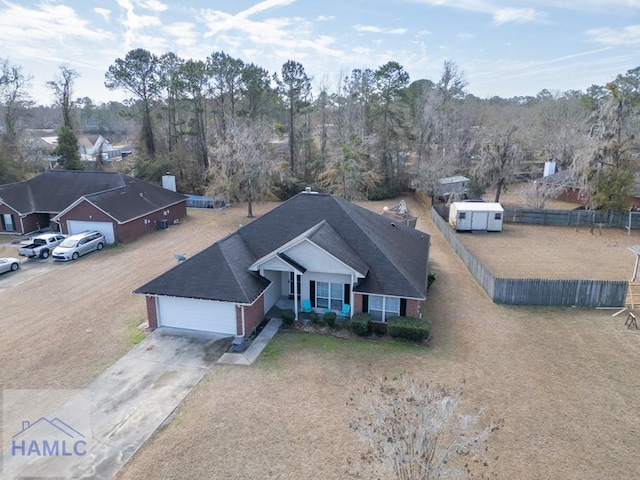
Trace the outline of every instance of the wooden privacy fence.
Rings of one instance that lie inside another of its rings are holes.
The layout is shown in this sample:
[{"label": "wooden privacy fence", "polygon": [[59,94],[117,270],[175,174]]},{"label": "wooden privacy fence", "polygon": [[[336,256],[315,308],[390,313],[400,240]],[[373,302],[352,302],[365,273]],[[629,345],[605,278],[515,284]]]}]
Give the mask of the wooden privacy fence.
[{"label": "wooden privacy fence", "polygon": [[493,299],[494,303],[516,305],[577,306],[593,307],[614,306],[624,306],[626,298],[628,285],[626,281],[574,280],[522,279],[495,278]]},{"label": "wooden privacy fence", "polygon": [[459,238],[457,234],[443,218],[442,218],[432,206],[431,213],[431,217],[434,222],[454,251],[461,259],[467,268],[489,297],[493,299],[495,279],[490,270],[481,262],[473,254]]},{"label": "wooden privacy fence", "polygon": [[458,235],[432,206],[431,213],[431,218],[452,248],[461,259],[472,275],[487,294],[495,303],[517,305],[572,306],[597,307],[621,307],[625,305],[628,286],[627,281],[580,280],[520,279],[496,278],[487,267],[479,261],[460,239]]},{"label": "wooden privacy fence", "polygon": [[504,222],[554,226],[589,226],[598,225],[614,227],[635,229],[640,228],[640,216],[637,212],[619,211],[583,210],[550,210],[528,209],[505,209],[504,214]]}]

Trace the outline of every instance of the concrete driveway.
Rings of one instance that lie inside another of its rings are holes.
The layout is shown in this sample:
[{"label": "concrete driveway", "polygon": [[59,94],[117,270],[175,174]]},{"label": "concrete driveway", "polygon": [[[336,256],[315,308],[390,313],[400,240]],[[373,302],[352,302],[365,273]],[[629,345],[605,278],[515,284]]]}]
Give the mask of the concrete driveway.
[{"label": "concrete driveway", "polygon": [[37,458],[27,465],[23,458],[14,463],[5,451],[4,473],[7,478],[49,476],[55,471],[55,477],[107,479],[112,478],[154,432],[172,413],[181,402],[229,347],[232,337],[198,334],[193,336],[177,335],[175,330],[160,329],[155,331],[86,387],[82,392],[49,417],[59,419],[69,425],[79,425],[87,412],[87,398],[90,398],[90,432],[82,432],[86,440],[86,455],[81,457],[53,458]]},{"label": "concrete driveway", "polygon": [[52,258],[42,259],[27,259],[18,257],[16,253],[15,257],[20,260],[20,269],[17,271],[0,274],[0,291],[20,285],[30,280],[53,270],[62,265],[57,265]]}]

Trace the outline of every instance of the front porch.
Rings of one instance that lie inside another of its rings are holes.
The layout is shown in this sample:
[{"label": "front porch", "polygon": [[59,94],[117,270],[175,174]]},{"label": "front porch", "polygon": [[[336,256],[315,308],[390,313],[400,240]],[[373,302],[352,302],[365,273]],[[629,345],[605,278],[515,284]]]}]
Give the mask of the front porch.
[{"label": "front porch", "polygon": [[[291,310],[295,312],[295,306],[293,296],[281,296],[271,308],[266,312],[265,317],[269,320],[273,318],[281,318],[283,310]],[[304,322],[308,322],[312,321],[314,313],[318,319],[322,319],[322,313],[312,312],[308,313],[302,311],[302,303],[299,299],[297,303],[298,321]],[[341,317],[339,312],[332,312],[336,314],[336,324],[345,325],[349,323],[349,317]]]}]

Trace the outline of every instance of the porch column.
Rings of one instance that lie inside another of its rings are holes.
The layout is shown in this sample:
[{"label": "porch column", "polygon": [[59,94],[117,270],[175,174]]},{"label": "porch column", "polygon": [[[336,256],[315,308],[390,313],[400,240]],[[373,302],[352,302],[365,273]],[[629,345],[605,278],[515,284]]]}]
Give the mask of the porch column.
[{"label": "porch column", "polygon": [[298,320],[298,292],[299,294],[297,287],[298,279],[298,275],[296,271],[294,271],[293,282],[294,280],[294,289],[293,287],[294,294],[294,315],[296,320]]}]

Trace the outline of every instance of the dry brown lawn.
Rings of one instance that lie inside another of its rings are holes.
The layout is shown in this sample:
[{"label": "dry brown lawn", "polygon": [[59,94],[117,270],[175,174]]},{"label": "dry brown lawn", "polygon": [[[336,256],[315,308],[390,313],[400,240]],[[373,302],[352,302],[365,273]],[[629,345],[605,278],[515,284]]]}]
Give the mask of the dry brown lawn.
[{"label": "dry brown lawn", "polygon": [[[383,473],[375,477],[361,458],[364,448],[349,427],[354,412],[348,403],[361,386],[385,375],[403,375],[459,387],[464,391],[466,412],[485,408],[484,418],[503,419],[505,424],[491,439],[491,461],[486,471],[498,478],[521,479],[637,479],[637,461],[632,452],[640,435],[640,422],[634,402],[640,387],[640,371],[636,365],[640,335],[626,330],[620,317],[612,318],[609,311],[559,308],[504,307],[491,303],[428,219],[426,211],[412,201],[409,208],[420,215],[418,228],[432,234],[432,268],[439,274],[425,307],[433,323],[433,339],[431,348],[393,346],[386,343],[320,338],[312,335],[284,333],[277,335],[261,358],[251,367],[217,366],[179,409],[173,421],[157,432],[118,476],[119,480],[217,478],[305,479],[390,478]],[[365,204],[378,212],[385,202]]]},{"label": "dry brown lawn", "polygon": [[[562,308],[506,307],[492,304],[429,220],[426,209],[408,199],[411,210],[420,215],[418,228],[431,234],[431,263],[438,275],[425,308],[433,323],[431,348],[370,341],[355,341],[294,333],[278,334],[254,366],[215,366],[162,429],[156,432],[118,476],[118,480],[171,479],[299,479],[390,478],[383,473],[375,477],[361,458],[364,448],[349,427],[354,414],[348,400],[364,385],[384,375],[404,375],[460,387],[464,393],[463,410],[470,412],[484,407],[484,418],[504,419],[504,426],[491,437],[489,472],[501,479],[637,479],[638,464],[635,452],[640,435],[640,419],[635,401],[640,390],[640,370],[637,365],[640,335],[624,328],[624,317],[611,318],[611,311]],[[109,249],[56,269],[18,287],[0,291],[2,340],[0,352],[0,385],[4,388],[81,388],[131,347],[136,325],[145,318],[144,299],[130,295],[133,289],[174,265],[173,252],[183,251],[191,255],[246,222],[244,206],[218,211],[190,211],[190,219],[166,232],[157,232],[132,244]],[[363,205],[379,212],[386,202],[369,202]],[[582,233],[575,240],[600,241],[600,237]],[[262,205],[257,209],[260,214],[273,205]]]},{"label": "dry brown lawn", "polygon": [[461,233],[457,235],[477,258],[488,267],[495,276],[505,278],[587,279],[598,280],[631,280],[636,256],[627,247],[640,244],[640,235],[635,229],[629,237],[625,229],[611,228],[595,229],[592,234],[589,227],[555,227],[505,223],[502,232],[493,232],[483,235]]}]

